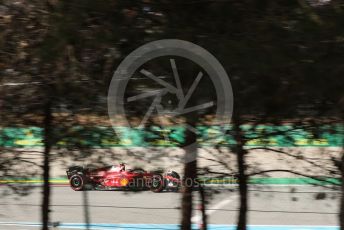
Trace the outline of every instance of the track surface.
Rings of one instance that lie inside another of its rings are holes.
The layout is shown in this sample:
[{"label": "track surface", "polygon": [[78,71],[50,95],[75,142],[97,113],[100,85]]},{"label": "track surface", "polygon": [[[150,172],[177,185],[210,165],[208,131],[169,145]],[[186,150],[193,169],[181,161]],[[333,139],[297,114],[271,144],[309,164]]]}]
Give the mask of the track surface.
[{"label": "track surface", "polygon": [[[310,186],[297,186],[295,191],[291,193],[292,187],[284,186],[275,187],[257,186],[250,188],[250,202],[249,223],[253,225],[323,225],[332,226],[337,225],[337,207],[339,196],[337,192]],[[178,224],[180,219],[180,193],[165,192],[157,194],[149,191],[140,192],[106,191],[90,191],[86,193],[89,207],[90,223],[122,223],[145,224]],[[1,197],[0,208],[0,229],[36,229],[31,227],[21,227],[15,224],[25,222],[36,223],[40,222],[40,205],[41,193],[40,188],[34,188],[28,196],[8,195]],[[53,222],[68,223],[85,223],[85,193],[72,191],[69,187],[52,187],[52,196],[51,218]],[[217,193],[212,192],[210,203],[207,207],[210,224],[235,224],[238,204],[238,196],[236,187],[232,187],[231,190],[221,190]],[[200,218],[196,209],[193,220],[196,224]],[[316,199],[318,192],[323,192],[324,199]],[[195,193],[194,201],[198,203],[198,194]],[[15,223],[10,226],[5,226],[5,222]],[[0,187],[1,192],[5,191],[6,187]]]}]

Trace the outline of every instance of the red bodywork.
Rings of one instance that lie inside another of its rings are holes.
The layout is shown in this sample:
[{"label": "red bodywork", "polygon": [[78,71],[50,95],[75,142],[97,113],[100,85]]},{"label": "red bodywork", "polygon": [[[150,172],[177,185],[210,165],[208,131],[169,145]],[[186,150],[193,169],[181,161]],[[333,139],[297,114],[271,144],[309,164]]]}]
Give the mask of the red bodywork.
[{"label": "red bodywork", "polygon": [[118,188],[135,189],[139,188],[143,189],[146,188],[150,189],[155,192],[159,192],[166,188],[171,188],[178,189],[181,183],[179,175],[175,172],[171,173],[166,173],[162,175],[156,172],[148,172],[142,169],[126,170],[119,166],[111,166],[95,169],[91,169],[75,166],[68,169],[67,172],[68,179],[70,180],[70,184],[73,189],[77,191],[87,189],[87,187],[94,189],[107,189]]},{"label": "red bodywork", "polygon": [[[142,184],[148,184],[152,178],[154,174],[142,170],[118,171],[112,170],[110,169],[114,166],[110,167],[102,168],[90,171],[87,176],[91,181],[97,184],[103,185],[105,187],[126,187],[130,184],[136,183],[143,182]],[[137,182],[134,180],[137,180],[140,179],[140,180],[141,181]]]}]

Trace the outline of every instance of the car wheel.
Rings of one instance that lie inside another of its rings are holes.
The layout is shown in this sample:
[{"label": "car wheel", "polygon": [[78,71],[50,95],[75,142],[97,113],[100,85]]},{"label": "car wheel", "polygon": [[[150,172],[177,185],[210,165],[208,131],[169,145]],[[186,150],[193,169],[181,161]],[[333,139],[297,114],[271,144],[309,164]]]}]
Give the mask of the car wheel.
[{"label": "car wheel", "polygon": [[71,176],[70,181],[70,185],[72,189],[76,191],[80,191],[83,190],[84,186],[84,181],[85,183],[83,176],[78,174],[74,174],[76,175]]},{"label": "car wheel", "polygon": [[164,187],[164,180],[162,176],[160,175],[153,175],[151,183],[150,190],[156,193],[163,191]]}]

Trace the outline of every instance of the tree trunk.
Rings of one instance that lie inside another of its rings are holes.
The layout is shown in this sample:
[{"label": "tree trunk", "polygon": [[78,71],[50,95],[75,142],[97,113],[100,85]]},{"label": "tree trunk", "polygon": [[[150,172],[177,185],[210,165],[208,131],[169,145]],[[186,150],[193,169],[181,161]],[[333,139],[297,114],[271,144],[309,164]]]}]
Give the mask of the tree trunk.
[{"label": "tree trunk", "polygon": [[343,148],[341,159],[340,171],[341,175],[341,195],[340,208],[339,217],[340,229],[343,230],[344,230],[344,150]]},{"label": "tree trunk", "polygon": [[[187,129],[185,132],[185,138],[184,149],[185,153],[184,172],[184,176],[182,192],[183,192],[182,197],[182,211],[181,230],[191,230],[192,206],[193,208],[192,194],[194,183],[196,179],[197,173],[197,152],[196,133],[193,132]],[[193,124],[192,127],[196,127]],[[187,123],[190,125],[191,123]]]},{"label": "tree trunk", "polygon": [[90,228],[90,216],[89,212],[88,191],[83,191],[83,198],[84,214],[84,218],[86,226],[86,229],[89,230]]},{"label": "tree trunk", "polygon": [[44,230],[48,230],[49,228],[49,215],[50,195],[50,186],[49,182],[50,172],[50,155],[52,139],[51,131],[52,127],[52,118],[53,120],[51,108],[52,107],[51,100],[47,99],[50,100],[46,103],[45,107],[44,122],[44,143],[43,176],[43,189],[42,210],[41,208],[42,216],[42,229]]},{"label": "tree trunk", "polygon": [[240,230],[246,230],[247,222],[248,201],[247,197],[248,197],[247,177],[245,173],[246,168],[245,161],[245,151],[242,147],[238,147],[237,156],[238,172],[239,170],[238,176],[239,184],[240,204],[239,214],[238,218],[237,229]]},{"label": "tree trunk", "polygon": [[204,186],[200,184],[199,187],[199,191],[201,202],[201,206],[200,208],[202,216],[202,222],[200,228],[202,230],[207,230],[207,223],[206,206],[206,197],[205,192],[203,187]]},{"label": "tree trunk", "polygon": [[245,141],[243,134],[240,127],[241,123],[237,117],[234,117],[233,122],[234,127],[236,144],[235,148],[235,152],[237,160],[238,174],[239,186],[240,206],[237,225],[237,229],[240,230],[246,230],[247,226],[247,221],[248,201],[248,188],[247,184],[248,180],[246,173],[246,163],[245,158],[247,151],[244,149]]}]

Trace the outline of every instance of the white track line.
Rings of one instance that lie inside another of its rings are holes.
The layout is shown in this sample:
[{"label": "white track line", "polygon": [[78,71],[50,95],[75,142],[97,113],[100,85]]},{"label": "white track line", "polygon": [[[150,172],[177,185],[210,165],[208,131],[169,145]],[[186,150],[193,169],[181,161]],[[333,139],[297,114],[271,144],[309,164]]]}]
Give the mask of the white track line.
[{"label": "white track line", "polygon": [[[210,210],[206,210],[206,215],[209,216],[215,212],[219,210],[216,209],[219,209],[232,202],[237,198],[238,198],[238,195],[237,195],[232,196],[232,197],[221,201],[210,208],[208,209]],[[200,223],[202,219],[201,213],[199,211],[197,212],[199,213],[192,217],[191,221],[194,223]]]}]

